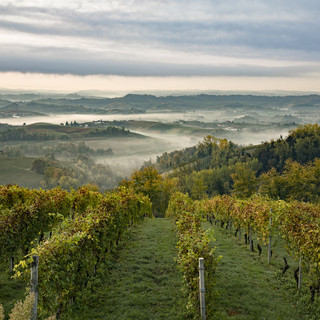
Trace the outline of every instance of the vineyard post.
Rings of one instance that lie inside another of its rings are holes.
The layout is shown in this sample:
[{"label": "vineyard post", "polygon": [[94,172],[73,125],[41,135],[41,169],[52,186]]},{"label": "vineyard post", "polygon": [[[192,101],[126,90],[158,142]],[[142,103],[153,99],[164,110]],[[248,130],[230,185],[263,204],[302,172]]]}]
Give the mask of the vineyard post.
[{"label": "vineyard post", "polygon": [[37,318],[37,313],[38,293],[38,270],[39,260],[39,256],[32,256],[33,260],[32,264],[31,265],[31,283],[30,292],[33,293],[34,293],[35,297],[34,303],[32,309],[32,311],[31,320],[36,320]]},{"label": "vineyard post", "polygon": [[231,231],[232,223],[230,218],[229,220],[228,225],[228,229],[230,233]]},{"label": "vineyard post", "polygon": [[239,239],[241,242],[241,227],[239,225]]},{"label": "vineyard post", "polygon": [[250,250],[253,251],[254,251],[253,245],[252,234],[252,229],[250,225],[249,229],[250,241]]},{"label": "vineyard post", "polygon": [[9,258],[9,270],[10,274],[13,273],[14,263],[14,258],[15,257],[11,256]]},{"label": "vineyard post", "polygon": [[298,286],[299,290],[301,290],[302,284],[302,259],[300,255],[299,264],[299,269],[298,282]]},{"label": "vineyard post", "polygon": [[206,314],[205,295],[205,288],[204,269],[204,258],[199,258],[199,287],[200,301],[200,305],[201,319],[204,320],[206,319]]},{"label": "vineyard post", "polygon": [[[272,241],[271,236],[272,221],[272,217],[270,215],[269,224],[269,229],[270,227],[269,236],[268,251],[268,264],[272,263],[271,262],[271,257],[272,253],[271,248],[271,239]],[[270,210],[271,212],[272,214],[272,209]]]}]

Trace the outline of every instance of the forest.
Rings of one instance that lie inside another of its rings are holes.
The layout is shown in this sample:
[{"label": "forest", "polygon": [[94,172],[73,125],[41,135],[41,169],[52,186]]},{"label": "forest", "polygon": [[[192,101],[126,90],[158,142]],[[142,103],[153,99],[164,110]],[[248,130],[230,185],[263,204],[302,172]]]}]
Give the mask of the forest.
[{"label": "forest", "polygon": [[319,202],[319,176],[320,128],[318,124],[301,126],[291,131],[288,137],[270,141],[257,146],[241,147],[225,139],[218,139],[212,136],[208,136],[195,147],[169,153],[165,153],[157,159],[155,166],[160,172],[165,172],[168,177],[177,177],[181,191],[186,192],[196,200],[215,195],[232,194],[242,197],[248,197],[257,192],[267,195],[271,198],[289,200],[293,199],[311,202]]}]

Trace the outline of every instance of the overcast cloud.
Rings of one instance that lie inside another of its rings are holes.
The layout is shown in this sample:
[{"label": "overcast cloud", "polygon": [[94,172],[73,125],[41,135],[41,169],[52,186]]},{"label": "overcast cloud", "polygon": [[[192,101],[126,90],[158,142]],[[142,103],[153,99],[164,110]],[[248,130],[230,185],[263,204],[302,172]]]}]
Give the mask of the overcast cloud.
[{"label": "overcast cloud", "polygon": [[90,0],[71,1],[67,0],[16,0],[12,1],[2,0],[0,6],[0,71],[11,71],[89,75],[93,74],[141,76],[262,76],[297,77],[320,73],[320,2],[316,0],[240,0],[236,1],[224,0],[219,1],[159,0],[116,0],[112,1]]}]

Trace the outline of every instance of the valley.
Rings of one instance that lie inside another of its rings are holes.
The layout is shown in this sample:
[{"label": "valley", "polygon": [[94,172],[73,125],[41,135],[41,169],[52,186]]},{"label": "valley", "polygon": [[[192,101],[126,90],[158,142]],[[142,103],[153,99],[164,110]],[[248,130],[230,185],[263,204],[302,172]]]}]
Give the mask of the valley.
[{"label": "valley", "polygon": [[[113,187],[123,178],[129,175],[132,170],[139,169],[145,163],[154,162],[161,154],[190,147],[198,144],[204,137],[209,135],[230,140],[240,146],[257,145],[264,141],[286,137],[290,131],[299,125],[320,120],[319,115],[320,97],[316,95],[302,96],[207,95],[183,96],[160,96],[131,94],[117,98],[85,97],[78,94],[11,93],[1,92],[0,97],[0,148],[2,154],[0,159],[20,157],[34,158],[45,157],[50,154],[63,163],[59,166],[65,167],[76,166],[78,155],[71,157],[63,153],[54,153],[53,149],[62,143],[71,142],[77,145],[83,143],[91,150],[101,150],[97,152],[90,152],[86,155],[95,163],[106,167],[113,177],[103,188]],[[15,180],[19,171],[13,171],[12,180],[5,178],[2,183],[21,183],[21,179]],[[39,176],[33,176],[32,181],[39,181]],[[33,182],[29,185],[26,181],[25,186],[36,186]],[[92,179],[80,181],[95,183]],[[32,148],[38,152],[31,152]]]}]

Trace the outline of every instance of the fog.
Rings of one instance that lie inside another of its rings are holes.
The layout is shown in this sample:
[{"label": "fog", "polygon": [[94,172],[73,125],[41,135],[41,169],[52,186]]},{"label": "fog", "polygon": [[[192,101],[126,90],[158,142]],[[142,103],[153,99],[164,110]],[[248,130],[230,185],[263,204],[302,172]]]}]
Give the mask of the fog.
[{"label": "fog", "polygon": [[[238,112],[214,111],[201,111],[197,112],[173,113],[117,114],[107,115],[85,114],[63,114],[37,117],[5,118],[0,119],[0,123],[7,123],[11,125],[17,125],[30,124],[38,122],[45,122],[57,124],[74,121],[80,123],[103,120],[107,121],[120,120],[135,120],[154,121],[168,123],[176,122],[180,120],[187,121],[200,121],[199,126],[188,126],[196,129],[200,127],[205,131],[190,131],[176,133],[174,129],[170,131],[172,134],[164,133],[157,131],[144,129],[143,126],[139,126],[139,130],[130,129],[130,131],[146,136],[145,138],[134,137],[88,138],[80,140],[74,140],[75,143],[85,141],[86,145],[93,149],[105,149],[112,148],[113,155],[98,156],[88,155],[93,158],[96,163],[100,163],[111,168],[112,172],[121,177],[129,176],[132,170],[139,169],[146,161],[155,161],[158,156],[165,152],[169,152],[193,146],[203,139],[206,134],[201,132],[207,132],[219,138],[226,138],[239,145],[254,145],[273,139],[277,139],[281,136],[286,137],[291,127],[272,125],[258,124],[254,125],[246,124],[235,125],[225,121],[231,121],[244,115]],[[202,122],[215,124],[215,132],[211,125],[201,127]],[[57,143],[61,142],[50,141],[48,144]]]},{"label": "fog", "polygon": [[259,132],[248,130],[250,129],[245,129],[240,132],[234,132],[230,140],[234,142],[239,145],[244,146],[251,145],[255,145],[259,144],[263,142],[269,141],[272,139],[278,139],[281,135],[284,139],[288,134],[290,130],[286,130],[282,129],[283,130],[270,129]]},{"label": "fog", "polygon": [[[86,141],[86,144],[92,148],[106,148],[111,147],[114,152],[114,156],[100,157],[95,158],[96,162],[109,166],[119,176],[129,176],[133,170],[140,169],[143,164],[148,161],[154,162],[158,156],[165,152],[170,152],[175,150],[179,150],[196,145],[199,142],[203,140],[203,137],[180,135],[179,136],[171,134],[152,133],[142,130],[133,132],[147,135],[151,138],[145,139],[135,139],[131,138],[125,141],[121,139],[96,140]],[[260,132],[254,132],[248,129],[245,129],[239,132],[231,131],[223,136],[218,137],[221,138],[227,138],[239,145],[255,145],[273,139],[278,139],[281,135],[285,138],[288,134],[288,130],[267,130]]]},{"label": "fog", "polygon": [[[0,123],[7,123],[5,124],[20,126],[24,124],[28,125],[39,122],[58,124],[74,121],[81,123],[97,121],[101,120],[106,121],[137,120],[162,122],[167,123],[172,123],[180,120],[187,121],[197,121],[219,123],[240,118],[247,114],[243,112],[226,110],[218,111],[217,110],[211,111],[196,110],[191,112],[141,113],[133,114],[110,114],[106,115],[88,114],[60,114],[40,116],[25,117],[13,116],[15,117],[0,118]],[[280,111],[268,110],[268,114],[256,114],[259,118],[267,120],[267,119],[284,111],[285,110]]]},{"label": "fog", "polygon": [[33,117],[19,117],[17,116],[5,118],[0,118],[0,123],[7,123],[5,124],[20,126],[24,124],[29,125],[34,123],[43,122],[55,124],[59,124],[72,121],[77,121],[75,122],[82,123],[103,120],[103,121],[136,120],[154,121],[169,122],[173,122],[179,120],[197,120],[205,118],[197,113],[191,112],[187,112],[183,113],[156,113],[122,114],[99,115],[95,114],[64,114],[50,115]]},{"label": "fog", "polygon": [[159,156],[163,153],[185,148],[192,146],[198,143],[203,138],[199,138],[184,136],[180,136],[168,134],[152,133],[141,131],[132,131],[140,134],[144,134],[150,137],[144,139],[138,138],[127,138],[95,139],[90,139],[85,142],[88,146],[94,149],[103,148],[112,148],[114,154],[113,156],[99,157],[94,158],[95,162],[111,167],[114,172],[119,176],[129,176],[133,170],[140,169],[144,162],[151,161],[155,161],[157,156]]},{"label": "fog", "polygon": [[[194,121],[220,123],[228,121],[232,121],[245,115],[239,112],[225,111],[196,111],[198,112],[170,113],[156,113],[100,115],[92,114],[63,114],[34,117],[19,117],[1,118],[0,123],[6,123],[12,125],[16,125],[31,124],[39,122],[44,122],[58,124],[72,121],[76,121],[80,124],[86,122],[98,121],[101,120],[106,121],[133,120],[154,121],[166,123],[172,123],[180,120],[187,121]],[[186,135],[166,134],[158,132],[143,130],[130,130],[130,131],[145,135],[152,138],[157,139],[157,143],[145,143],[139,140],[134,144],[134,148],[137,148],[136,153],[141,154],[142,150],[148,158],[153,157],[160,152],[182,149],[194,145],[204,137],[191,134]],[[244,145],[257,144],[272,139],[277,139],[280,135],[287,136],[289,129],[265,127],[261,125],[258,130],[250,130],[250,128],[246,128],[239,130],[235,130],[226,126],[223,127],[223,133],[216,136],[220,138],[226,138],[238,144]],[[110,141],[110,145],[116,154],[123,156],[130,146],[122,140],[120,144],[119,142],[114,143]],[[106,148],[108,145],[105,140],[96,141],[97,148]],[[266,116],[258,115],[263,118]],[[271,117],[271,113],[267,114]]]}]

